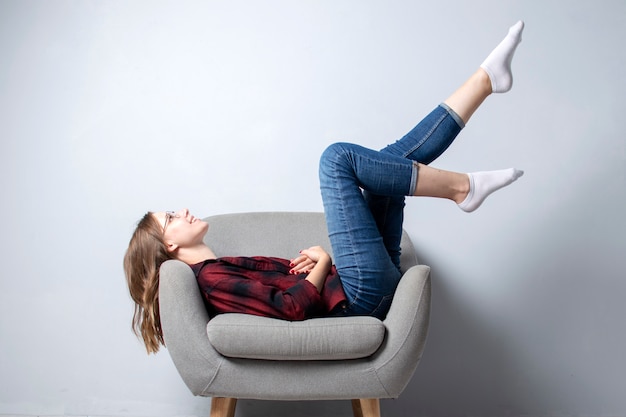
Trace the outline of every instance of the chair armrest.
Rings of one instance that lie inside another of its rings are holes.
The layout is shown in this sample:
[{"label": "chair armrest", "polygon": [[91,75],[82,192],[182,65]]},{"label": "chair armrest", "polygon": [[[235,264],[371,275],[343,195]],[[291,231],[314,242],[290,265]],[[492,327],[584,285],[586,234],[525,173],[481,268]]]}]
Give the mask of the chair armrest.
[{"label": "chair armrest", "polygon": [[166,346],[179,373],[194,395],[199,395],[211,381],[219,368],[222,358],[211,345],[207,337],[206,328],[210,318],[207,312],[194,274],[190,267],[181,261],[171,260],[163,263],[160,270],[159,301],[161,324]]},{"label": "chair armrest", "polygon": [[406,271],[397,287],[390,310],[384,321],[387,331],[385,340],[379,350],[375,359],[377,373],[386,386],[387,390],[395,396],[402,392],[410,380],[421,358],[425,345],[428,330],[430,314],[431,285],[430,280],[430,267],[423,265],[417,265]]}]

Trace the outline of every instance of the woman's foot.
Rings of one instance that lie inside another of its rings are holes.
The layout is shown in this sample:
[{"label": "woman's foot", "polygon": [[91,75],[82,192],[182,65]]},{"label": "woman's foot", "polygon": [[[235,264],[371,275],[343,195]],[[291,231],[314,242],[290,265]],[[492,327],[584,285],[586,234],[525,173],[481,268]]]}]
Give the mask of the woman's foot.
[{"label": "woman's foot", "polygon": [[471,212],[477,209],[490,194],[510,184],[523,175],[523,171],[512,168],[502,170],[477,172],[466,174],[438,169],[421,163],[417,163],[418,169],[417,184],[412,196],[444,198],[454,201],[464,211]]},{"label": "woman's foot", "polygon": [[522,32],[524,28],[524,22],[520,20],[516,24],[509,28],[508,34],[494,50],[490,54],[480,66],[489,76],[491,83],[493,93],[503,93],[508,91],[512,88],[513,79],[511,69],[511,63],[516,49],[522,38]]},{"label": "woman's foot", "polygon": [[469,181],[469,191],[464,200],[458,203],[459,208],[466,212],[471,212],[477,209],[490,194],[512,183],[523,175],[523,171],[512,168],[502,170],[477,172],[467,174]]}]

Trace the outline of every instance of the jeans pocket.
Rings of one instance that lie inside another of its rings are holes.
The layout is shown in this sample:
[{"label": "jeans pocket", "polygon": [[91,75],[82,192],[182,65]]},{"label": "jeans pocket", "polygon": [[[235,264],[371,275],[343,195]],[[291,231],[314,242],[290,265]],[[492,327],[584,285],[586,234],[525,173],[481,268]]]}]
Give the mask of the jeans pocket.
[{"label": "jeans pocket", "polygon": [[387,314],[390,308],[393,298],[393,294],[389,295],[383,296],[380,302],[376,308],[371,312],[371,315],[381,320],[383,320]]}]

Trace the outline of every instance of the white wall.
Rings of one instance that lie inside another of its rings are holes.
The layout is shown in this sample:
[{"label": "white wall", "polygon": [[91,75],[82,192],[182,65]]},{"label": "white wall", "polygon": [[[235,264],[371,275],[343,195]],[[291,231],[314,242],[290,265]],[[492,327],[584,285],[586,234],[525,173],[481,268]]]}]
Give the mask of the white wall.
[{"label": "white wall", "polygon": [[[479,211],[468,216],[446,201],[410,200],[405,223],[425,262],[433,267],[433,313],[428,346],[416,375],[399,401],[383,401],[384,415],[479,416],[626,416],[625,260],[626,147],[622,127],[624,122],[626,5],[622,0],[594,2],[555,0],[540,2],[490,0],[433,2],[401,1],[271,1],[101,2],[0,0],[0,170],[3,267],[0,284],[0,414],[152,416],[207,415],[209,400],[191,397],[165,352],[148,358],[130,331],[131,305],[120,264],[134,225],[145,211],[188,207],[198,215],[257,210],[321,210],[316,171],[318,154],[332,141],[347,140],[378,148],[402,135],[468,76],[519,17],[528,24],[514,63],[515,87],[511,93],[491,98],[437,166],[464,171],[518,166],[527,172],[519,182],[489,199]],[[264,404],[242,401],[237,415],[321,415],[330,405]]]}]

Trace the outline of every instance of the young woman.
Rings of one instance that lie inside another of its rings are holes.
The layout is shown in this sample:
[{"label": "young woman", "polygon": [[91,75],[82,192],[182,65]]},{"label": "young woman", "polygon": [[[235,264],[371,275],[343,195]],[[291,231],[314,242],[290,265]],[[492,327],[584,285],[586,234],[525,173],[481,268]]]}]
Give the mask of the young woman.
[{"label": "young woman", "polygon": [[476,210],[491,193],[514,182],[524,172],[514,169],[478,172],[465,174],[435,169],[428,165],[445,151],[484,100],[493,93],[504,93],[512,87],[511,62],[525,25],[519,20],[470,78],[403,138],[378,152],[354,144],[338,143],[329,146],[321,156],[319,171],[321,191],[329,235],[335,259],[319,246],[304,249],[292,260],[263,257],[217,257],[203,241],[210,225],[192,215],[188,211],[147,213],[140,221],[131,239],[124,261],[125,274],[135,306],[132,329],[143,337],[148,352],[156,352],[163,343],[158,304],[159,269],[164,260],[177,259],[191,265],[211,314],[238,312],[292,320],[302,320],[317,316],[371,315],[382,318],[386,315],[401,274],[399,270],[400,244],[405,196],[425,196],[453,200],[460,209],[469,212]]}]

